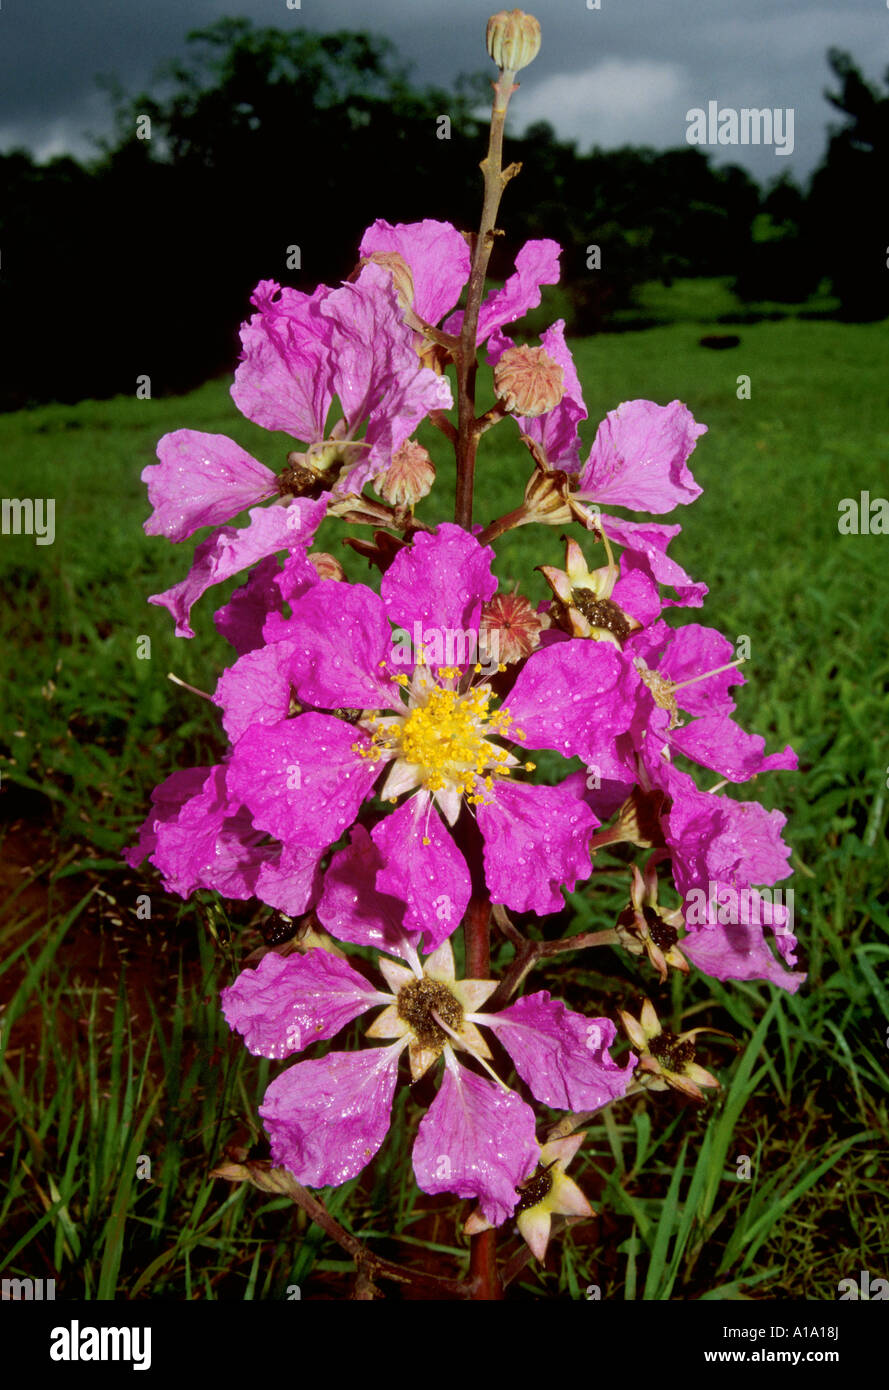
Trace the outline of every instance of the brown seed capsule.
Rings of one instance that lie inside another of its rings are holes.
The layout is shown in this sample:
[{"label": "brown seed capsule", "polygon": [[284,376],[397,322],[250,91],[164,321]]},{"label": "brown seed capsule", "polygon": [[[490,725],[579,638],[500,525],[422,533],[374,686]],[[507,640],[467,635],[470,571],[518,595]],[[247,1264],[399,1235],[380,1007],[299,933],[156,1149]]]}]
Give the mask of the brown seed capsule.
[{"label": "brown seed capsule", "polygon": [[501,11],[489,18],[486,34],[487,50],[492,59],[502,71],[517,72],[531,63],[540,50],[541,34],[540,24],[536,18],[518,9],[510,11]]},{"label": "brown seed capsule", "polygon": [[542,347],[512,347],[502,354],[494,369],[494,390],[507,410],[520,416],[535,417],[551,411],[561,400],[565,392],[563,368],[551,358]]}]

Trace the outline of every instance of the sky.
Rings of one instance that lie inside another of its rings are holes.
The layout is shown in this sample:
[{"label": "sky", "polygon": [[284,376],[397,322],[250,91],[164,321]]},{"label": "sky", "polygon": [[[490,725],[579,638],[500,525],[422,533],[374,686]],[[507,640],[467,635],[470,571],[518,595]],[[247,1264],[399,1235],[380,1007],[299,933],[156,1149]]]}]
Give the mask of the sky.
[{"label": "sky", "polygon": [[[539,56],[523,75],[511,118],[515,130],[543,118],[582,149],[635,143],[671,149],[686,144],[690,111],[716,101],[719,109],[766,108],[782,113],[771,143],[710,146],[716,162],[742,163],[761,183],[787,173],[803,183],[824,154],[827,123],[838,118],[822,95],[833,79],[824,56],[831,45],[848,50],[870,80],[881,81],[889,68],[889,0],[597,0],[541,0],[529,7],[542,23],[543,45]],[[114,75],[128,92],[146,88],[160,63],[185,52],[185,34],[225,16],[245,15],[260,25],[329,31],[344,28],[382,32],[394,41],[416,80],[448,87],[459,72],[494,71],[484,48],[484,28],[494,0],[298,0],[240,0],[0,0],[0,151],[23,145],[42,160],[66,151],[85,158],[96,152],[89,138],[110,129],[110,102],[96,84],[97,74]],[[792,143],[789,138],[788,110],[793,111]]]}]

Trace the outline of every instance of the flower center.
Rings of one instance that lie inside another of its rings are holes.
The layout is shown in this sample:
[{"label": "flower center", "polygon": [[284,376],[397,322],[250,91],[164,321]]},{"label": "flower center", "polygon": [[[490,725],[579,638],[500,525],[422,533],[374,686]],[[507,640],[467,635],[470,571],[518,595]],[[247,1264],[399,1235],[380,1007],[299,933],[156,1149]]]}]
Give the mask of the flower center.
[{"label": "flower center", "polygon": [[425,976],[421,979],[412,981],[400,989],[397,999],[397,1011],[399,1016],[410,1025],[420,1046],[424,1048],[441,1048],[449,1036],[432,1015],[434,1011],[454,1032],[459,1031],[463,1018],[463,1009],[456,997],[440,982]]},{"label": "flower center", "polygon": [[595,628],[603,629],[611,634],[622,644],[630,633],[630,625],[618,605],[610,598],[598,598],[590,589],[576,588],[572,590],[571,600],[573,604],[591,624]]},{"label": "flower center", "polygon": [[509,758],[508,752],[487,743],[488,736],[505,733],[513,721],[505,708],[489,714],[490,691],[480,688],[461,694],[455,690],[434,688],[425,704],[412,709],[405,719],[400,732],[400,757],[422,768],[424,786],[433,792],[452,785],[466,793],[471,801],[482,799],[480,783],[490,790],[493,775],[506,775],[509,769],[501,765]]},{"label": "flower center", "polygon": [[680,725],[677,702],[675,698],[673,683],[649,668],[641,658],[637,658],[634,662],[638,674],[651,693],[657,706],[668,711],[670,715],[670,722],[669,726],[671,730]]},{"label": "flower center", "polygon": [[675,928],[663,920],[657,912],[647,904],[641,909],[648,928],[649,936],[656,946],[663,950],[668,950],[678,943],[678,933]]},{"label": "flower center", "polygon": [[688,1039],[684,1040],[668,1030],[664,1030],[659,1034],[651,1039],[648,1046],[651,1054],[667,1070],[680,1073],[687,1064],[694,1060],[694,1043]]},{"label": "flower center", "polygon": [[513,1212],[514,1217],[535,1206],[545,1198],[552,1189],[553,1183],[552,1177],[548,1169],[543,1169],[534,1174],[526,1183],[516,1189],[519,1194],[519,1200]]}]

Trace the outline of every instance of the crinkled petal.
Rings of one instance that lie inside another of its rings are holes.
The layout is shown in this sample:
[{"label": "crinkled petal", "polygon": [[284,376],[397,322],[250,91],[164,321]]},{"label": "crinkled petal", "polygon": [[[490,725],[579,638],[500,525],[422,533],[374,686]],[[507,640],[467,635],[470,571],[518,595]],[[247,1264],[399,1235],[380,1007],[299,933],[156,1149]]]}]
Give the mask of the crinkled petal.
[{"label": "crinkled petal", "polygon": [[483,546],[462,528],[450,523],[442,523],[434,533],[417,532],[411,545],[401,550],[383,576],[381,594],[391,621],[413,636],[415,623],[425,632],[431,628],[441,635],[464,633],[466,646],[474,651],[477,637],[481,602],[493,597],[498,582],[490,571],[494,553],[490,547]]},{"label": "crinkled petal", "polygon": [[214,703],[223,710],[222,723],[233,745],[250,725],[278,723],[287,716],[290,708],[291,688],[288,666],[292,649],[290,643],[283,642],[261,647],[242,656],[222,674],[212,697]]},{"label": "crinkled petal", "polygon": [[235,649],[240,657],[263,646],[263,626],[270,614],[281,608],[282,596],[277,580],[281,572],[276,557],[272,555],[259,562],[245,583],[235,589],[229,601],[214,613],[214,623],[218,631]]},{"label": "crinkled petal", "polygon": [[766,980],[794,994],[806,978],[805,972],[788,971],[782,966],[769,949],[760,927],[740,924],[730,925],[716,924],[686,936],[681,943],[681,951],[695,966],[706,974],[721,980]]},{"label": "crinkled petal", "polygon": [[431,801],[429,794],[424,792],[412,797],[378,823],[371,833],[384,865],[376,876],[376,888],[406,903],[404,922],[409,930],[425,932],[423,951],[432,952],[452,934],[463,918],[471,893],[471,880],[465,860]]},{"label": "crinkled petal", "polygon": [[368,421],[361,458],[338,483],[334,491],[341,493],[359,493],[366,482],[388,464],[396,451],[430,411],[451,408],[453,400],[448,379],[421,365],[414,346],[414,332],[406,326],[390,272],[380,265],[367,264],[355,282],[345,284],[328,294],[320,310],[331,326],[334,382],[350,432]]},{"label": "crinkled petal", "polygon": [[384,605],[376,593],[363,584],[348,584],[332,580],[320,580],[305,596],[292,602],[292,619],[278,630],[294,639],[288,643],[290,674],[300,700],[322,708],[390,708],[401,704],[399,693],[387,677],[384,667],[392,653],[391,630]]},{"label": "crinkled petal", "polygon": [[769,811],[756,801],[739,802],[727,796],[700,792],[691,777],[666,763],[662,763],[660,784],[673,800],[669,811],[663,819],[665,839],[671,854],[674,882],[683,898],[691,890],[718,881],[740,889],[756,884],[773,884],[793,872],[787,865],[790,851],[780,836],[787,818],[777,810]]},{"label": "crinkled petal", "polygon": [[272,1161],[286,1167],[300,1182],[311,1187],[339,1185],[358,1174],[379,1149],[388,1131],[401,1042],[391,1046],[352,1052],[334,1052],[321,1059],[300,1062],[284,1071],[268,1088],[259,1111],[270,1139]]},{"label": "crinkled petal", "polygon": [[380,1003],[379,993],[344,960],[322,949],[314,948],[303,954],[295,953],[284,957],[274,952],[267,953],[255,968],[242,970],[232,985],[221,991],[222,1009],[229,1026],[243,1036],[245,1044],[252,1054],[277,1060],[300,1051],[313,1042],[332,1037],[355,1018]]},{"label": "crinkled petal", "polygon": [[295,499],[285,507],[255,508],[249,512],[250,522],[245,528],[223,527],[208,537],[196,547],[192,568],[187,577],[169,590],[149,598],[149,603],[167,607],[176,621],[176,636],[194,637],[189,621],[190,609],[208,588],[229,578],[268,556],[282,550],[309,545],[326,509],[324,500]]},{"label": "crinkled petal", "polygon": [[713,770],[733,782],[744,782],[762,772],[773,770],[795,770],[798,766],[798,759],[789,745],[780,753],[765,756],[765,741],[762,736],[748,733],[731,719],[721,714],[714,714],[697,719],[672,731],[669,739],[674,747],[694,761]]},{"label": "crinkled petal", "polygon": [[269,430],[282,431],[306,443],[322,439],[333,392],[332,383],[331,324],[320,314],[320,307],[331,291],[322,285],[311,295],[286,287],[282,289],[274,280],[261,282],[251,298],[259,312],[241,327],[242,360],[237,369],[231,394],[240,411],[249,419]]},{"label": "crinkled petal", "polygon": [[212,770],[209,766],[176,770],[151,792],[151,810],[140,828],[138,841],[135,846],[125,849],[121,855],[134,870],[157,848],[157,830],[160,824],[176,820],[184,804],[200,793]]},{"label": "crinkled petal", "polygon": [[564,908],[560,887],[573,889],[577,881],[589,878],[591,871],[589,841],[598,821],[583,800],[583,775],[552,787],[500,781],[494,786],[493,801],[477,806],[478,823],[484,840],[485,876],[493,901],[522,912],[551,913]]},{"label": "crinkled petal", "polygon": [[365,827],[356,824],[349,845],[335,854],[325,875],[323,892],[316,909],[317,916],[324,927],[338,940],[371,947],[403,957],[408,947],[415,951],[419,942],[419,933],[404,930],[405,902],[377,889],[376,878],[385,861]]},{"label": "crinkled petal", "polygon": [[247,813],[229,794],[224,765],[211,767],[201,790],[182,805],[177,816],[157,825],[157,841],[151,860],[162,872],[165,888],[187,899],[196,888],[214,889],[225,897],[245,900],[253,895],[257,875],[262,864],[272,851],[259,843],[261,838]]},{"label": "crinkled petal", "polygon": [[316,902],[321,888],[321,851],[300,846],[281,846],[260,866],[254,889],[255,896],[262,902],[289,916],[296,916],[305,912]]},{"label": "crinkled petal", "polygon": [[353,822],[379,771],[375,765],[352,750],[356,743],[369,747],[369,740],[359,731],[330,715],[306,713],[275,725],[249,727],[236,746],[229,768],[229,788],[250,809],[257,827],[269,832],[286,845],[320,849],[334,842]]},{"label": "crinkled petal", "polygon": [[622,403],[600,425],[588,459],[580,475],[579,497],[607,506],[618,506],[660,514],[672,511],[677,505],[691,503],[702,492],[686,463],[698,438],[707,428],[697,423],[686,406],[676,399],[665,407],[644,399]]},{"label": "crinkled petal", "polygon": [[181,541],[202,527],[220,524],[276,493],[276,475],[225,435],[181,429],[164,435],[157,445],[158,464],[146,466],[142,474],[154,512],[144,524],[146,534],[166,536],[171,541]]},{"label": "crinkled petal", "polygon": [[[554,241],[546,238],[527,241],[516,256],[515,271],[507,280],[502,289],[490,292],[480,307],[478,323],[477,342],[482,344],[495,329],[518,319],[541,303],[541,285],[558,283],[560,274],[559,259],[562,248]],[[460,333],[464,313],[460,311],[448,319],[444,326],[445,330],[452,333]]]},{"label": "crinkled petal", "polygon": [[615,1025],[607,1018],[590,1019],[569,1009],[545,990],[521,998],[514,1004],[496,1014],[480,1016],[479,1021],[494,1030],[514,1062],[517,1071],[539,1101],[553,1108],[576,1112],[596,1109],[626,1093],[637,1059],[632,1053],[621,1067],[608,1054],[616,1033]]},{"label": "crinkled petal", "polygon": [[670,541],[681,532],[681,526],[625,521],[603,514],[598,519],[610,539],[627,548],[631,553],[622,557],[629,567],[640,567],[658,583],[673,586],[678,598],[664,600],[665,606],[701,607],[708,589],[705,584],[693,581],[683,568],[665,554]]},{"label": "crinkled petal", "polygon": [[414,287],[413,309],[417,315],[429,324],[436,325],[456,304],[469,277],[471,266],[470,250],[465,238],[449,223],[426,219],[416,223],[392,225],[378,218],[365,232],[360,245],[360,255],[364,257],[376,252],[395,252],[401,255],[411,270]]},{"label": "crinkled petal", "polygon": [[452,1192],[461,1198],[478,1198],[483,1216],[493,1225],[500,1225],[510,1217],[518,1201],[517,1187],[535,1167],[540,1151],[535,1135],[534,1111],[514,1092],[506,1090],[456,1064],[447,1068],[439,1092],[420,1124],[413,1152],[413,1168],[419,1188],[428,1193]]},{"label": "crinkled petal", "polygon": [[526,748],[548,748],[598,765],[618,735],[628,729],[632,721],[639,678],[631,663],[610,644],[577,638],[541,649],[530,656],[504,703],[514,721],[509,734],[514,738],[519,728],[527,735],[522,742]]},{"label": "crinkled petal", "polygon": [[[674,632],[657,666],[658,674],[677,685],[726,665],[735,659],[735,650],[730,641],[715,629],[690,622]],[[675,698],[680,708],[695,716],[730,713],[736,706],[730,692],[730,686],[746,683],[742,671],[735,667],[676,690]]]}]

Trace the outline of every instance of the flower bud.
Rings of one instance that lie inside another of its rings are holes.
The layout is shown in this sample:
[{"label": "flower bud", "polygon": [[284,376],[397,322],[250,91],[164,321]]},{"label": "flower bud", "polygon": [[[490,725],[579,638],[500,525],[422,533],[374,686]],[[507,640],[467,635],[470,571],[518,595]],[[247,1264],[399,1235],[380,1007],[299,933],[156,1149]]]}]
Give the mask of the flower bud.
[{"label": "flower bud", "polygon": [[507,410],[520,416],[534,417],[547,413],[559,404],[565,393],[563,368],[551,358],[542,347],[521,347],[507,348],[494,367],[494,390]]},{"label": "flower bud", "polygon": [[345,572],[339,560],[328,552],[308,552],[307,558],[316,570],[319,578],[340,581],[345,580]]},{"label": "flower bud", "polygon": [[411,506],[428,494],[435,479],[435,469],[428,451],[416,442],[408,440],[395,452],[388,468],[374,477],[374,486],[379,495],[387,502],[396,506],[406,505]]},{"label": "flower bud", "polygon": [[510,11],[500,11],[489,19],[486,33],[487,51],[500,70],[515,73],[530,64],[539,52],[541,41],[540,24],[536,18],[518,9]]}]

